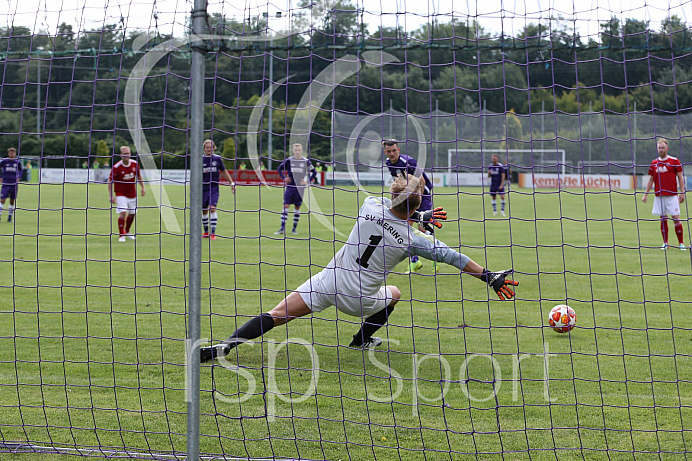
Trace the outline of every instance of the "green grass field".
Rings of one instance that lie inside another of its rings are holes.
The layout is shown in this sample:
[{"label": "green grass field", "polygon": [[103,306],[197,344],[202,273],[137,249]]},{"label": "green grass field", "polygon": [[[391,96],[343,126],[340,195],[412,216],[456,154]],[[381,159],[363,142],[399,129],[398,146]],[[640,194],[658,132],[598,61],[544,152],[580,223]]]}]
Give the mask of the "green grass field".
[{"label": "green grass field", "polygon": [[[317,316],[298,319],[265,335],[264,342],[235,348],[228,366],[202,366],[201,452],[236,457],[323,459],[466,459],[555,459],[650,458],[683,459],[692,446],[692,331],[689,323],[691,262],[689,251],[660,251],[659,225],[650,214],[650,208],[631,193],[513,191],[507,218],[492,216],[489,197],[477,189],[438,189],[434,200],[449,211],[451,219],[436,236],[491,269],[514,267],[519,284],[516,301],[502,302],[481,282],[446,265],[435,275],[429,262],[415,275],[392,274],[388,280],[404,293],[384,334],[390,343],[375,353],[346,348],[360,321],[330,309]],[[185,361],[187,237],[164,228],[151,192],[140,202],[136,242],[120,243],[104,185],[22,185],[16,223],[0,222],[0,437],[1,441],[146,453],[184,452],[186,440]],[[218,241],[203,241],[203,337],[222,339],[251,317],[268,310],[329,261],[346,237],[365,195],[351,188],[313,189],[322,212],[342,236],[303,215],[297,236],[276,238],[282,190],[240,186],[235,198],[224,188],[220,204]],[[561,336],[543,325],[550,307],[566,302],[577,311],[578,328]],[[183,187],[167,187],[180,226],[186,229],[186,200]],[[0,459],[56,459],[60,457],[1,453]]]}]

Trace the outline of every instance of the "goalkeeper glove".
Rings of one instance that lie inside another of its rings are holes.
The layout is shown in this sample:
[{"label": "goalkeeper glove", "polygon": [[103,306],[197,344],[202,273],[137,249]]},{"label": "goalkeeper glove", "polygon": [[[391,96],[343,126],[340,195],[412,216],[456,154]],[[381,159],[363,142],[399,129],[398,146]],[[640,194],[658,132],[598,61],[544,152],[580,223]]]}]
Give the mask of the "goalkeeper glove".
[{"label": "goalkeeper glove", "polygon": [[447,220],[447,212],[441,207],[437,207],[437,208],[423,212],[416,212],[412,215],[411,219],[416,221],[420,221],[424,228],[430,232],[434,233],[434,226],[438,228],[442,228],[442,224],[438,220]]},{"label": "goalkeeper glove", "polygon": [[510,269],[498,272],[491,272],[484,269],[480,278],[488,284],[498,295],[501,300],[510,299],[514,297],[515,293],[510,286],[517,286],[520,282],[506,279],[507,276],[514,271]]}]

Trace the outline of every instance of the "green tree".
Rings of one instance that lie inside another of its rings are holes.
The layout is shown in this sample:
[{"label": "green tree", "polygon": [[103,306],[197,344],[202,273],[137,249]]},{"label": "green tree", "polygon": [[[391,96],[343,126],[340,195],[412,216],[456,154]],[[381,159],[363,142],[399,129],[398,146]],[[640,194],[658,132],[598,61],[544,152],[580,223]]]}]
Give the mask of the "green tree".
[{"label": "green tree", "polygon": [[530,23],[523,28],[515,38],[507,39],[508,46],[503,47],[505,59],[514,62],[527,65],[528,81],[533,88],[559,86],[568,88],[574,85],[576,80],[574,67],[579,59],[575,57],[574,50],[583,46],[580,37],[569,22],[560,16],[550,17],[538,23]]},{"label": "green tree", "polygon": [[522,121],[520,117],[513,112],[515,111],[509,111],[506,115],[506,125],[507,147],[511,149],[520,149],[524,147],[524,143],[521,142],[523,135]]},{"label": "green tree", "polygon": [[74,33],[72,25],[62,22],[58,27],[54,42],[54,53],[67,52],[74,51],[76,44],[76,34]]},{"label": "green tree", "polygon": [[111,154],[111,151],[106,141],[102,139],[96,143],[96,155],[100,158],[110,158]]},{"label": "green tree", "polygon": [[686,25],[678,15],[673,15],[666,18],[662,21],[659,33],[654,35],[652,39],[654,46],[665,48],[672,48],[676,54],[682,54],[684,46],[690,47],[690,41],[692,38]]},{"label": "green tree", "polygon": [[463,22],[454,17],[451,21],[442,24],[436,19],[423,25],[412,34],[412,42],[418,44],[424,43],[430,45],[422,49],[414,49],[408,53],[408,60],[424,66],[426,77],[433,81],[443,72],[456,63],[475,64],[477,58],[478,40],[488,39],[489,36],[476,20]]},{"label": "green tree", "polygon": [[461,112],[462,113],[473,113],[478,112],[479,108],[478,97],[477,92],[468,90],[456,83],[458,79],[464,72],[473,72],[466,67],[458,66],[447,66],[434,81],[434,89],[441,90],[438,94],[446,96],[439,98],[439,106],[440,110],[453,113]]},{"label": "green tree", "polygon": [[[473,93],[475,97],[471,97],[481,105],[484,100],[488,110],[499,113],[503,113],[511,109],[517,109],[524,106],[527,85],[526,78],[520,66],[500,61],[495,63],[484,64],[481,70],[471,68],[463,72],[457,73],[456,80],[457,86]],[[511,88],[519,90],[525,91],[516,91]]]},{"label": "green tree", "polygon": [[228,169],[236,169],[236,153],[235,142],[233,137],[227,137],[223,142],[222,152],[222,156],[226,165]]}]

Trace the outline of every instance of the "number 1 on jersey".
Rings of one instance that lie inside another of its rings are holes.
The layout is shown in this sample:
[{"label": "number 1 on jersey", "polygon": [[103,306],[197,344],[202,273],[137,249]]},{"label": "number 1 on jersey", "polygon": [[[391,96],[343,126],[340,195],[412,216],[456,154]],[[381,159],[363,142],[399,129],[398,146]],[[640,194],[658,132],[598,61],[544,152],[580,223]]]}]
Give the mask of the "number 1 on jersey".
[{"label": "number 1 on jersey", "polygon": [[382,235],[372,235],[369,237],[370,243],[363,253],[361,257],[356,258],[356,262],[360,264],[363,268],[368,268],[368,262],[378,244],[379,244],[383,237]]}]

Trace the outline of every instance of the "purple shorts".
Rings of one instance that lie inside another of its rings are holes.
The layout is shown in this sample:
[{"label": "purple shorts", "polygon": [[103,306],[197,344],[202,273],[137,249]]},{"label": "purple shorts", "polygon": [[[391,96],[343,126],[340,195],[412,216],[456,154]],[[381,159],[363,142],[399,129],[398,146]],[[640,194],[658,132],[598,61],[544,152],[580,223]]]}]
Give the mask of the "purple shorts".
[{"label": "purple shorts", "polygon": [[219,197],[219,188],[212,188],[206,189],[206,187],[203,191],[203,209],[207,209],[211,207],[216,207],[218,203]]},{"label": "purple shorts", "polygon": [[15,184],[7,185],[3,184],[1,189],[0,192],[0,199],[4,200],[8,198],[12,199],[10,200],[15,200],[17,195],[17,185]]},{"label": "purple shorts", "polygon": [[491,197],[495,198],[495,197],[497,194],[504,195],[505,193],[504,187],[495,187],[491,186],[490,191]]},{"label": "purple shorts", "polygon": [[421,212],[431,210],[433,206],[432,199],[430,195],[422,195],[421,199],[421,203],[417,211]]},{"label": "purple shorts", "polygon": [[303,200],[302,193],[304,192],[304,188],[300,189],[294,186],[287,186],[284,192],[283,205],[293,205],[296,207],[301,207]]}]

